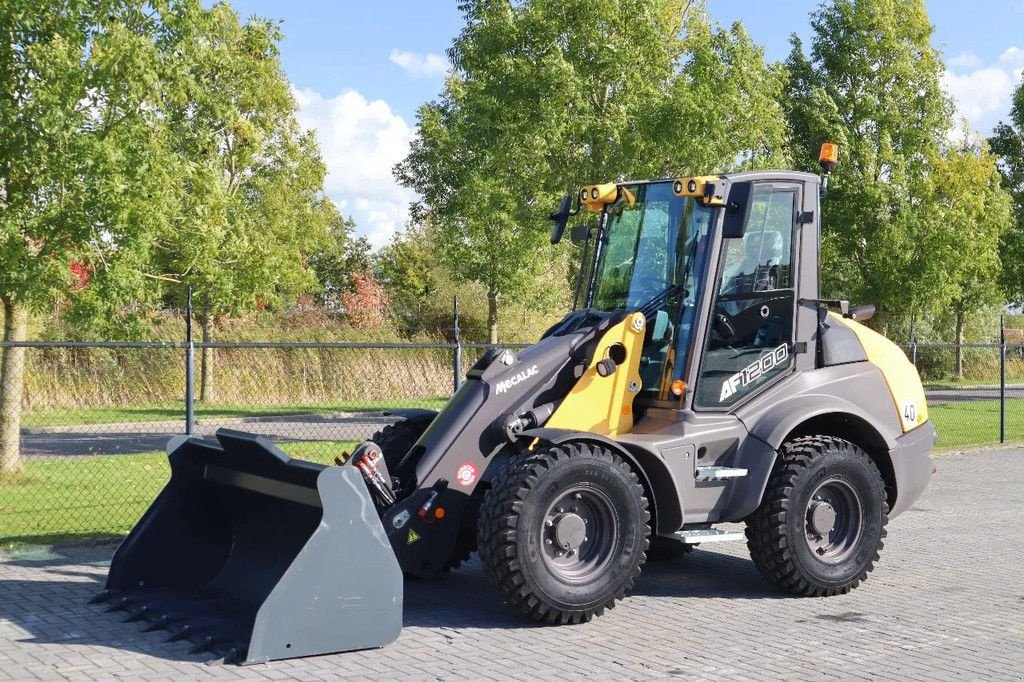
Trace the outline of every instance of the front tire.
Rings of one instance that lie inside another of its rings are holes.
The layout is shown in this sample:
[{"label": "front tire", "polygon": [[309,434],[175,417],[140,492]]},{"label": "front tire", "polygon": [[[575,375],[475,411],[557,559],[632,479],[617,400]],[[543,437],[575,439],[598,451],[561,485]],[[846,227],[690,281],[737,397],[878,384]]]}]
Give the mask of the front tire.
[{"label": "front tire", "polygon": [[884,543],[888,513],[885,486],[879,471],[866,452],[853,443],[830,436],[810,436],[797,438],[784,444],[759,507],[747,520],[746,535],[751,556],[759,571],[773,584],[792,593],[803,596],[828,596],[846,593],[858,586],[873,569]]},{"label": "front tire", "polygon": [[561,624],[586,622],[611,607],[632,587],[641,572],[650,533],[648,503],[637,476],[619,456],[605,448],[582,443],[569,443],[528,452],[513,461],[496,477],[481,506],[478,541],[480,558],[485,571],[505,600],[536,621]]}]

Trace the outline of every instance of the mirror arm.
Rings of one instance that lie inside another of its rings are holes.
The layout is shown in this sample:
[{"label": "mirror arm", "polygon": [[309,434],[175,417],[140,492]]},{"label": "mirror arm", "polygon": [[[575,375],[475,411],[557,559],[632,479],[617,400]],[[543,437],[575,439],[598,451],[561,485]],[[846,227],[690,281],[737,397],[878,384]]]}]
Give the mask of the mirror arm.
[{"label": "mirror arm", "polygon": [[843,317],[849,317],[849,301],[836,299],[814,299],[802,298],[798,300],[798,304],[802,305],[810,303],[818,304],[819,307],[832,308],[838,308]]}]

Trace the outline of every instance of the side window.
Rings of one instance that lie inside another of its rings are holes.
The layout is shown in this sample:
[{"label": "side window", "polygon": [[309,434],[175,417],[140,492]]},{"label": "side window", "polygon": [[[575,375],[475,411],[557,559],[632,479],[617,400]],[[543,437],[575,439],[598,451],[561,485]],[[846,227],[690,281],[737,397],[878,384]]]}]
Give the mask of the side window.
[{"label": "side window", "polygon": [[704,349],[696,390],[695,405],[707,408],[727,408],[750,395],[792,366],[794,290],[792,264],[792,245],[798,195],[796,187],[765,185],[754,186],[750,218],[743,239],[725,239],[716,296],[710,320],[709,336]]}]

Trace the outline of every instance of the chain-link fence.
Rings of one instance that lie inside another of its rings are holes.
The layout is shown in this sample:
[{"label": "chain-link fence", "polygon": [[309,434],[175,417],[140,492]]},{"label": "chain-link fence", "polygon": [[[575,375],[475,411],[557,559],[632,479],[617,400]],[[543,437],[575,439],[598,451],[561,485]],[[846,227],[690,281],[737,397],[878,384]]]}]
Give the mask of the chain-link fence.
[{"label": "chain-link fence", "polygon": [[[482,345],[434,344],[194,343],[79,343],[4,344],[9,364],[22,381],[21,400],[0,401],[0,542],[119,534],[127,532],[162,487],[170,474],[164,450],[170,438],[187,432],[210,437],[222,426],[262,434],[291,456],[326,463],[395,420],[389,411],[404,408],[441,408],[453,391],[455,383],[487,347]],[[191,405],[186,398],[189,373],[193,383]],[[194,415],[189,429],[186,413]]]},{"label": "chain-link fence", "polygon": [[1024,344],[1004,342],[985,344],[910,344],[904,347],[924,380],[930,415],[939,433],[938,448],[955,448],[1024,441]]},{"label": "chain-link fence", "polygon": [[[487,347],[482,345],[432,344],[196,343],[192,349],[185,343],[3,343],[11,369],[21,369],[21,400],[0,400],[0,542],[126,533],[168,479],[168,468],[164,449],[170,437],[188,432],[207,437],[223,426],[263,434],[291,456],[326,463],[396,419],[387,412],[403,408],[439,408],[450,396],[457,381]],[[1024,440],[1024,345],[996,344],[914,344],[905,347],[925,381],[931,417],[939,430],[939,447],[951,448]],[[192,405],[185,399],[190,370],[193,377]],[[189,430],[186,412],[194,414]]]}]

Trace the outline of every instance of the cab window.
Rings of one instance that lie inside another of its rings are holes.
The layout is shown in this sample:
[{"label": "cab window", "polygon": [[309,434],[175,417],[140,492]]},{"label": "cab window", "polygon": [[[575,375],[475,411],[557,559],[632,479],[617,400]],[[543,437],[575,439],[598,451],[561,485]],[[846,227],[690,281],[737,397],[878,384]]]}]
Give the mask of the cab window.
[{"label": "cab window", "polygon": [[795,292],[793,278],[793,238],[800,188],[790,185],[757,184],[753,191],[750,218],[743,238],[725,239],[707,341],[703,351],[694,404],[699,407],[717,409],[728,408],[757,392],[793,365],[793,321]]}]

